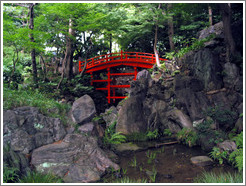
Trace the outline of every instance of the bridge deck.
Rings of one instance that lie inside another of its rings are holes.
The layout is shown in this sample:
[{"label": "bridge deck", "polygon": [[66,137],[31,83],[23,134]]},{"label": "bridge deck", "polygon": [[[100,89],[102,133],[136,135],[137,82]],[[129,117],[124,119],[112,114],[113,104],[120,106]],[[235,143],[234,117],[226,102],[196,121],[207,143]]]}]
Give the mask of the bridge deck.
[{"label": "bridge deck", "polygon": [[[107,87],[95,88],[98,90],[107,90],[108,92],[108,103],[110,103],[110,99],[113,99],[115,102],[115,99],[122,99],[126,97],[127,96],[115,96],[115,88],[128,88],[131,86],[129,85],[113,85],[111,84],[112,80],[111,81],[111,76],[134,76],[134,80],[136,80],[137,72],[137,67],[146,68],[152,68],[156,61],[155,55],[150,53],[136,52],[124,52],[122,51],[118,53],[112,53],[98,56],[88,59],[87,58],[87,63],[86,67],[85,72],[91,74],[91,85],[93,85],[93,83],[106,82],[108,83]],[[110,68],[115,67],[117,66],[131,66],[135,69],[133,73],[110,73]],[[104,69],[107,69],[108,73],[107,72],[108,79],[106,80],[94,80],[93,77],[93,72],[99,71]],[[82,71],[85,64],[85,61],[79,61],[79,69],[80,73]],[[166,59],[161,58],[158,60],[162,61],[166,61]],[[113,91],[113,96],[109,96],[111,95],[111,88]]]}]

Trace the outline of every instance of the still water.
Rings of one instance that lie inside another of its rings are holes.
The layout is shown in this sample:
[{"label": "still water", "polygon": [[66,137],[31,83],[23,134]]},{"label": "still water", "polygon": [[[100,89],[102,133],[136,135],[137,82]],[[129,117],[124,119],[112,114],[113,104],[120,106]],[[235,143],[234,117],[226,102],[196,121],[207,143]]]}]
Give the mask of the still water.
[{"label": "still water", "polygon": [[[151,149],[135,152],[130,152],[119,155],[120,161],[119,165],[122,169],[124,173],[121,172],[122,177],[128,177],[131,179],[137,180],[139,181],[144,179],[149,182],[156,183],[193,183],[195,177],[201,175],[204,171],[225,172],[235,172],[234,168],[226,164],[222,165],[215,163],[212,165],[203,167],[191,164],[190,158],[194,156],[209,155],[198,147],[194,147],[190,148],[184,145],[178,144],[174,144],[172,145],[168,145],[157,148],[149,148]],[[108,180],[107,182],[113,182],[109,180]]]}]

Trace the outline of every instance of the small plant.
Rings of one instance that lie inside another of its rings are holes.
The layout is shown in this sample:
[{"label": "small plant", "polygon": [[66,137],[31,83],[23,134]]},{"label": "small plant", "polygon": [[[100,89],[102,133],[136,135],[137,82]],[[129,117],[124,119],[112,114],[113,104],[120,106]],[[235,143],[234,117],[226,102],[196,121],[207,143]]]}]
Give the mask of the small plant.
[{"label": "small plant", "polygon": [[243,132],[241,132],[241,133],[234,137],[233,139],[236,143],[237,146],[237,150],[233,151],[229,156],[229,161],[236,167],[237,167],[239,171],[242,171],[243,169]]},{"label": "small plant", "polygon": [[212,151],[209,153],[210,157],[211,157],[215,160],[218,160],[219,162],[219,164],[223,164],[223,160],[226,159],[227,159],[228,155],[228,151],[223,151],[221,150],[217,147],[213,147]]},{"label": "small plant", "polygon": [[147,180],[143,178],[142,179],[134,180],[136,179],[131,179],[128,177],[123,177],[123,178],[112,181],[112,183],[147,183]]},{"label": "small plant", "polygon": [[122,171],[123,175],[126,175],[127,171],[127,169],[123,169],[122,167]]},{"label": "small plant", "polygon": [[156,139],[158,136],[158,129],[153,130],[155,131],[148,131],[146,134],[146,136],[149,138],[147,139],[153,140],[151,139]]},{"label": "small plant", "polygon": [[172,133],[170,129],[164,129],[163,134],[164,136],[168,136],[168,137],[172,136]]},{"label": "small plant", "polygon": [[132,167],[136,167],[137,166],[137,162],[136,157],[135,155],[134,158],[130,161],[129,165]]},{"label": "small plant", "polygon": [[3,183],[8,183],[15,182],[15,180],[17,180],[19,176],[18,174],[19,170],[15,167],[11,167],[5,166],[3,168]]},{"label": "small plant", "polygon": [[148,175],[151,182],[154,183],[155,183],[157,174],[156,168],[153,166],[152,171],[150,171],[146,170],[150,173]]},{"label": "small plant", "polygon": [[184,143],[185,144],[189,145],[189,147],[191,147],[195,145],[196,145],[196,144],[198,137],[195,131],[189,128],[183,128],[182,130],[177,133],[177,138],[179,141]]},{"label": "small plant", "polygon": [[103,138],[103,142],[105,146],[110,146],[112,144],[120,144],[125,142],[126,141],[126,137],[125,136],[120,133],[122,132],[115,132],[115,128],[116,122],[114,122],[114,123],[107,127],[105,131],[104,137]]},{"label": "small plant", "polygon": [[102,119],[102,117],[100,116],[96,116],[91,120],[96,122]]},{"label": "small plant", "polygon": [[199,176],[194,179],[194,183],[242,183],[243,181],[243,176],[242,172],[231,174],[233,173],[222,173],[216,174],[212,172],[205,172],[200,176]]},{"label": "small plant", "polygon": [[41,173],[37,172],[28,172],[26,176],[25,176],[20,179],[19,178],[19,183],[61,183],[63,182],[62,179],[50,173],[46,174]]},{"label": "small plant", "polygon": [[151,164],[154,159],[155,161],[156,157],[156,153],[155,152],[151,152],[148,150],[146,154],[147,158],[148,156],[148,162],[147,160],[148,164]]}]

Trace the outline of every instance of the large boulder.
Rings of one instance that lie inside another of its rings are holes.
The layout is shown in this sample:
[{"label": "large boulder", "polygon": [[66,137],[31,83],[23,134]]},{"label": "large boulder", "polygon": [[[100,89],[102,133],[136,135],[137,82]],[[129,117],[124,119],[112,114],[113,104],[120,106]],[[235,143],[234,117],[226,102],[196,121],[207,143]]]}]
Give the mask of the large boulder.
[{"label": "large boulder", "polygon": [[84,95],[75,101],[72,106],[70,113],[71,113],[71,117],[73,121],[74,122],[78,124],[84,124],[88,122],[95,116],[96,112],[96,110],[94,102],[90,96],[88,95]]},{"label": "large boulder", "polygon": [[36,169],[38,171],[46,173],[50,172],[64,179],[65,182],[72,183],[82,183],[95,182],[99,180],[101,175],[104,174],[106,169],[110,167],[118,171],[119,166],[111,161],[103,150],[98,147],[96,138],[89,136],[82,135],[78,134],[68,134],[62,141],[44,146],[34,150],[32,156],[31,163]]},{"label": "large boulder", "polygon": [[32,150],[43,145],[49,144],[59,140],[63,139],[66,133],[64,126],[60,119],[47,117],[39,112],[38,108],[32,107],[20,107],[13,110],[9,110],[3,111],[3,126],[4,144],[10,144],[11,149],[15,151],[20,152],[26,154],[30,153]]},{"label": "large boulder", "polygon": [[189,115],[192,121],[198,120],[202,118],[204,118],[204,113],[207,109],[209,105],[210,101],[202,91],[204,88],[203,83],[198,79],[193,77],[185,76],[177,76],[175,79],[174,83],[174,87],[176,99],[175,105],[178,109],[182,109],[185,113],[185,114]]},{"label": "large boulder", "polygon": [[116,132],[121,132],[124,134],[130,134],[134,132],[145,132],[147,128],[146,122],[144,118],[143,113],[142,99],[138,96],[130,96],[124,103],[120,110],[119,109],[118,117],[118,121],[116,127]]}]

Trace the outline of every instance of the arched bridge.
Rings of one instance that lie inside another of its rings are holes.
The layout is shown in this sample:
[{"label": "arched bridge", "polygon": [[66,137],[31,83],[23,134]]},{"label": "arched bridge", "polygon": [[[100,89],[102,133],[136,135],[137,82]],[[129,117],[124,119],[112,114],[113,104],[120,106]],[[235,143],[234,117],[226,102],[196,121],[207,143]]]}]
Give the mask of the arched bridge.
[{"label": "arched bridge", "polygon": [[[124,52],[122,51],[118,53],[112,53],[98,56],[88,59],[87,58],[87,62],[85,72],[91,74],[91,86],[94,83],[107,82],[107,86],[105,87],[100,88],[96,88],[96,90],[104,90],[108,91],[108,104],[112,98],[115,102],[115,99],[123,99],[127,96],[115,96],[115,89],[118,88],[129,88],[131,84],[125,85],[117,85],[113,84],[111,77],[114,76],[134,76],[134,80],[136,80],[137,73],[137,69],[138,67],[143,68],[152,68],[156,61],[155,55],[150,53],[134,52]],[[112,67],[116,67],[117,66],[131,66],[134,68],[134,72],[130,73],[111,73],[110,70]],[[93,79],[93,72],[94,72],[98,71],[106,69],[107,69],[107,78],[109,78],[105,80],[103,79]],[[83,69],[85,64],[85,61],[79,61],[79,69],[80,73]],[[158,60],[162,61],[166,61],[166,59],[161,58]],[[111,89],[113,92],[113,94],[111,94]]]}]

